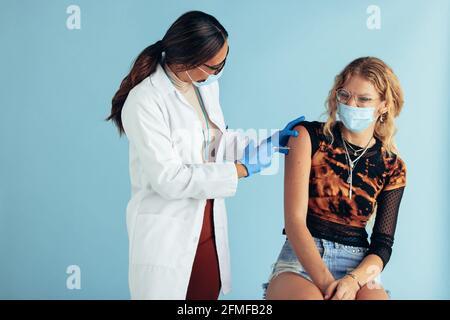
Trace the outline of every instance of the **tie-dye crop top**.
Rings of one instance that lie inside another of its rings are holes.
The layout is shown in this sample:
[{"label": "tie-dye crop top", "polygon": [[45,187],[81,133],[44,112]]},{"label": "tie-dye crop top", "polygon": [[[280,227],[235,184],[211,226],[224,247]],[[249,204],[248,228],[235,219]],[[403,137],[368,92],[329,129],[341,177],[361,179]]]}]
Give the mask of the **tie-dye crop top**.
[{"label": "tie-dye crop top", "polygon": [[[309,197],[307,219],[307,226],[313,236],[352,246],[360,246],[369,248],[366,254],[376,254],[382,259],[384,267],[389,260],[391,255],[399,208],[406,182],[406,167],[404,161],[398,156],[394,154],[389,155],[380,140],[376,138],[376,142],[357,163],[353,171],[352,199],[349,198],[349,185],[347,181],[349,174],[344,147],[340,132],[341,123],[337,122],[332,131],[334,138],[333,143],[323,134],[323,122],[311,122],[305,121],[300,124],[306,128],[310,136],[312,147],[312,156],[309,183]],[[369,244],[366,225],[371,216],[376,213],[375,220],[372,230]],[[353,161],[356,157],[349,147],[350,156]],[[357,150],[361,147],[350,144],[353,149]]]}]

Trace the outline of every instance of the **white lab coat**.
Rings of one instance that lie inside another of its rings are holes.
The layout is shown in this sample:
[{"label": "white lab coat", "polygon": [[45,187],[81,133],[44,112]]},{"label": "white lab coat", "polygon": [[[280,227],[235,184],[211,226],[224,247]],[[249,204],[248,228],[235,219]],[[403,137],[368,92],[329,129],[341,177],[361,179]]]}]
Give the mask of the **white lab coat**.
[{"label": "white lab coat", "polygon": [[[214,199],[214,218],[215,238],[219,262],[222,291],[226,295],[231,289],[231,279],[226,208],[223,198],[235,195],[238,179],[234,162],[235,158],[240,158],[248,141],[245,135],[227,132],[219,101],[219,87],[217,81],[199,89],[209,117],[222,133],[215,162],[204,163],[202,157],[203,140],[201,123],[196,112],[176,89],[165,73],[161,65],[158,65],[156,72],[146,78],[129,92],[122,111],[122,121],[129,143],[129,169],[131,184],[131,198],[127,206],[127,215],[126,219],[129,238],[129,285],[132,299],[185,299],[191,272],[201,230],[206,199]],[[236,155],[225,152],[225,148],[231,148],[237,151]]]}]

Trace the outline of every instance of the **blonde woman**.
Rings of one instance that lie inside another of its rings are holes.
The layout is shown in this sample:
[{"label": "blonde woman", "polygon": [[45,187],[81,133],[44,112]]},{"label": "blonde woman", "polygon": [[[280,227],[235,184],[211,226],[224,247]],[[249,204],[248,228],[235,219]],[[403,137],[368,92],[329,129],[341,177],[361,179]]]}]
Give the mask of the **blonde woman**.
[{"label": "blonde woman", "polygon": [[[403,94],[398,80],[391,68],[378,58],[364,57],[352,61],[336,78],[327,100],[327,112],[328,118],[326,122],[303,122],[295,128],[300,134],[289,140],[290,153],[285,160],[285,228],[283,232],[287,237],[267,283],[263,285],[266,299],[390,299],[381,283],[380,274],[390,259],[400,204],[406,183],[406,165],[399,156],[393,138],[396,130],[394,120],[400,114],[403,104]],[[369,244],[366,223],[376,213]]]}]

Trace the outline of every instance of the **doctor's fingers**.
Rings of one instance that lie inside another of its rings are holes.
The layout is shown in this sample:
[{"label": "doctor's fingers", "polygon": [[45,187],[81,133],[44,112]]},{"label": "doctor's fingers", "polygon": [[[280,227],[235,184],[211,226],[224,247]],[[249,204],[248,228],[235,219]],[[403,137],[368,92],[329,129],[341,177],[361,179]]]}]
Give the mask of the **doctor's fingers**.
[{"label": "doctor's fingers", "polygon": [[283,132],[284,134],[284,135],[288,136],[292,136],[297,137],[299,134],[297,130],[287,130]]}]

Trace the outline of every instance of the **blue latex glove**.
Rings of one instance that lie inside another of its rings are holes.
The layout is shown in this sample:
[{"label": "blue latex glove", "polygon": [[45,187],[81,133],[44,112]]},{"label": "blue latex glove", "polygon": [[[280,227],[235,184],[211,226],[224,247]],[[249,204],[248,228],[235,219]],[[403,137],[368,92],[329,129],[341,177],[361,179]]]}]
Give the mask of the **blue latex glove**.
[{"label": "blue latex glove", "polygon": [[252,139],[244,150],[243,158],[238,161],[245,166],[248,173],[247,177],[259,172],[263,169],[269,167],[271,164],[273,153],[277,151],[284,154],[288,154],[289,150],[287,149],[278,149],[273,147],[286,147],[290,136],[298,137],[298,131],[292,129],[304,120],[306,118],[302,116],[288,123],[285,128],[277,132],[268,138],[263,140],[256,148]]},{"label": "blue latex glove", "polygon": [[248,177],[256,173],[258,173],[263,169],[268,167],[271,165],[272,157],[274,150],[272,143],[272,139],[269,138],[262,141],[256,148],[252,139],[244,150],[243,158],[238,161],[246,167],[248,174],[246,177]]},{"label": "blue latex glove", "polygon": [[[305,120],[305,116],[300,116],[300,117],[288,123],[285,128],[279,131],[272,135],[269,139],[273,140],[272,141],[272,145],[275,147],[286,147],[290,136],[298,137],[298,131],[292,129],[300,123]],[[287,149],[279,149],[275,150],[286,155],[288,154],[289,150]]]}]

